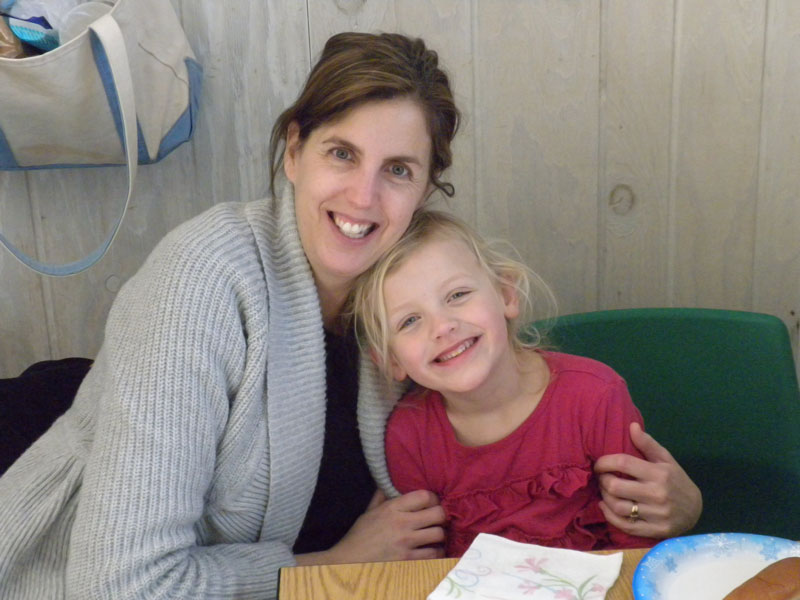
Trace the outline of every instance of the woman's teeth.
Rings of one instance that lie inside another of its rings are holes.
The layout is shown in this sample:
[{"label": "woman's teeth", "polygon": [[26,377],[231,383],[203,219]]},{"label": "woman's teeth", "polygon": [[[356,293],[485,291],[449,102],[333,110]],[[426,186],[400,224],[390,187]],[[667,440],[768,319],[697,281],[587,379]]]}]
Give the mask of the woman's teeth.
[{"label": "woman's teeth", "polygon": [[448,360],[452,359],[461,354],[474,344],[477,339],[473,338],[467,341],[466,341],[453,351],[441,356],[437,357],[434,361],[439,363],[448,361]]},{"label": "woman's teeth", "polygon": [[370,232],[373,226],[372,224],[357,224],[346,221],[338,217],[334,216],[334,222],[341,232],[347,237],[354,239],[362,238]]}]

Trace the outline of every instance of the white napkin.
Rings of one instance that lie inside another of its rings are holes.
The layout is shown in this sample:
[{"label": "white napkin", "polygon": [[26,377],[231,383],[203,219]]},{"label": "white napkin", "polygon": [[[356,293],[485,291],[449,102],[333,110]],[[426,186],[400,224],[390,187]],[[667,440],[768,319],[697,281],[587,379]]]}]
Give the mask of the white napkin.
[{"label": "white napkin", "polygon": [[427,600],[470,599],[513,600],[531,598],[539,600],[602,600],[619,575],[623,557],[621,552],[607,555],[591,554],[579,551],[545,547],[511,541],[498,536],[480,533],[456,565],[429,596]]}]

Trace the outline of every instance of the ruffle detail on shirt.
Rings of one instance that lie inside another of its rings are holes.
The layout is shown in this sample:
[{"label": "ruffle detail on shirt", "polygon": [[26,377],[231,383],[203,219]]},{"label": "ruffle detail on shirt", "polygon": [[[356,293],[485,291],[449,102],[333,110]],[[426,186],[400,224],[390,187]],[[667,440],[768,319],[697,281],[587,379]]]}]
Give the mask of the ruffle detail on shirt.
[{"label": "ruffle detail on shirt", "polygon": [[[577,514],[567,528],[558,535],[546,536],[535,535],[516,527],[510,527],[492,533],[514,541],[548,547],[570,549],[587,551],[604,549],[612,546],[608,531],[608,526],[598,506],[594,503],[581,513]],[[448,534],[446,553],[448,557],[461,557],[481,531],[473,530],[450,530]]]},{"label": "ruffle detail on shirt", "polygon": [[[600,496],[591,466],[587,464],[558,467],[536,475],[528,479],[513,481],[500,488],[488,490],[476,490],[458,496],[445,498],[442,503],[449,521],[447,556],[460,557],[480,532],[492,533],[516,541],[552,547],[588,550],[604,548],[610,545],[608,525],[599,507]],[[556,525],[544,514],[537,514],[536,507],[536,503],[563,504],[565,509],[574,511],[571,517],[567,516],[562,525]],[[519,520],[533,521],[527,529],[519,527]]]},{"label": "ruffle detail on shirt", "polygon": [[459,522],[466,528],[475,523],[498,518],[503,514],[508,514],[524,508],[535,498],[570,498],[588,486],[593,477],[591,464],[561,466],[545,471],[528,478],[514,480],[494,489],[477,489],[458,495],[448,496],[441,503],[448,517]]}]

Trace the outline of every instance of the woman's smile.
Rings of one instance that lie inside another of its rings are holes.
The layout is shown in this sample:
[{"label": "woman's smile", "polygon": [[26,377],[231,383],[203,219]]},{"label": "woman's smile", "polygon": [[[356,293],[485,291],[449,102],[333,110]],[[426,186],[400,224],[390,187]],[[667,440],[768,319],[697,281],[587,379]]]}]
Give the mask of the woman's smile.
[{"label": "woman's smile", "polygon": [[328,214],[335,225],[344,236],[351,239],[362,239],[368,235],[377,228],[377,224],[370,222],[360,222],[356,221],[337,213],[329,212]]}]

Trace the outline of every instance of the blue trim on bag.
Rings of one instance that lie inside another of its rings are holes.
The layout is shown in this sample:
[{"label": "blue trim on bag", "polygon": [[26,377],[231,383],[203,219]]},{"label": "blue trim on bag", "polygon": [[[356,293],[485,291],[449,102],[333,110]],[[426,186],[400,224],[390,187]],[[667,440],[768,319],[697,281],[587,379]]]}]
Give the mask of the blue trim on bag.
[{"label": "blue trim on bag", "polygon": [[[122,127],[123,127],[120,105],[107,56],[103,47],[94,31],[90,31],[92,48],[96,66],[107,97],[107,101],[124,154],[126,152]],[[137,132],[138,144],[137,163],[142,164],[151,163],[141,128],[137,117]]]},{"label": "blue trim on bag", "polygon": [[[151,159],[142,132],[141,127],[137,118],[138,164],[151,164],[159,161],[191,137],[193,131],[199,103],[199,96],[202,85],[202,68],[196,60],[185,58],[189,80],[189,106],[162,139],[155,159]],[[118,100],[105,53],[101,45],[93,37],[91,46],[95,52],[95,60],[107,97],[119,138],[122,143],[122,122]]]},{"label": "blue trim on bag", "polygon": [[[191,138],[197,119],[202,83],[203,69],[197,61],[190,58],[185,58],[189,82],[189,105],[181,116],[162,140],[156,158],[152,161],[147,160],[146,162],[156,162],[162,159],[177,147]],[[139,163],[144,164],[141,159]]]},{"label": "blue trim on bag", "polygon": [[55,169],[71,169],[94,168],[119,167],[125,167],[125,163],[114,163],[70,164],[55,164],[28,166],[8,166],[2,163],[3,157],[0,153],[0,171],[33,171]]},{"label": "blue trim on bag", "polygon": [[[126,151],[124,144],[122,116],[120,110],[120,104],[115,87],[111,70],[105,51],[98,37],[94,31],[90,30],[90,41],[96,67],[105,91],[107,100],[118,136],[123,149],[123,155]],[[141,157],[142,148],[140,145],[139,154]],[[139,136],[140,142],[141,145],[141,136]]]},{"label": "blue trim on bag", "polygon": [[[202,87],[203,68],[195,59],[185,58],[189,81],[189,105],[162,140],[156,158],[151,160],[147,151],[142,132],[137,120],[138,151],[138,164],[151,164],[161,160],[176,148],[190,139],[196,126]],[[122,133],[122,121],[119,105],[106,55],[95,34],[91,32],[92,37],[91,41],[96,65],[104,87],[120,143],[124,145]],[[68,163],[47,165],[21,166],[17,162],[4,134],[0,128],[0,170],[17,171],[68,168],[90,168],[114,166],[124,166],[125,162],[97,164],[72,164]]]},{"label": "blue trim on bag", "polygon": [[18,169],[19,166],[1,128],[0,129],[0,169]]}]

